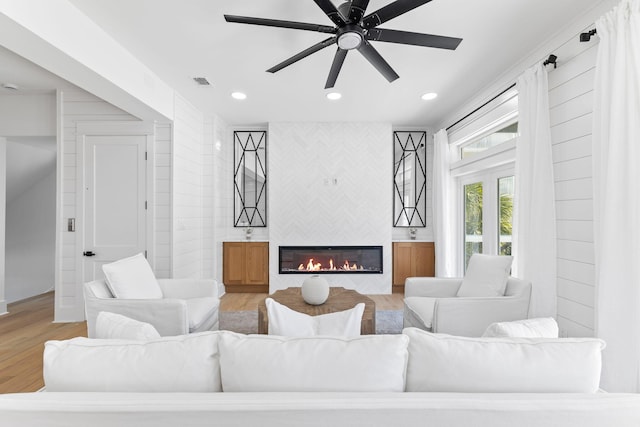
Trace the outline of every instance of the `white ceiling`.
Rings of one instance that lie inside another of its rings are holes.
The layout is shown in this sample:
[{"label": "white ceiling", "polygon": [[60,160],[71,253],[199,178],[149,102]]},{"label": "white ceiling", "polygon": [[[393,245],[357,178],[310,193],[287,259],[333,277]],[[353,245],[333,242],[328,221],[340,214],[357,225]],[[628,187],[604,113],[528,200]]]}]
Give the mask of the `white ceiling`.
[{"label": "white ceiling", "polygon": [[[380,27],[464,38],[457,50],[453,51],[378,42],[372,43],[401,77],[389,84],[358,52],[349,52],[334,89],[344,94],[340,101],[327,101],[324,86],[335,50],[332,45],[274,74],[264,72],[270,67],[326,38],[327,34],[224,22],[223,14],[249,16],[332,25],[313,0],[69,0],[155,72],[161,78],[204,112],[217,114],[230,124],[258,124],[274,121],[372,121],[389,122],[397,126],[431,126],[435,125],[550,38],[564,26],[603,0],[435,0],[386,23]],[[387,4],[390,0],[370,0],[367,14]],[[426,102],[419,99],[424,92],[439,92],[437,100]],[[234,91],[244,91],[249,97],[244,101],[233,100],[229,94]],[[209,87],[197,86],[192,77],[205,77],[213,84]],[[0,68],[0,82],[6,81],[4,62]]]}]

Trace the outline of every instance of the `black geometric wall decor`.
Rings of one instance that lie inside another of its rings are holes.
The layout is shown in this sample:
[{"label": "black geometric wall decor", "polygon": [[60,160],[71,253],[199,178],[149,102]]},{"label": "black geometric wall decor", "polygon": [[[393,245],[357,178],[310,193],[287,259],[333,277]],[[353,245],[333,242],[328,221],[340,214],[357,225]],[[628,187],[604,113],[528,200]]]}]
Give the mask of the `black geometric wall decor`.
[{"label": "black geometric wall decor", "polygon": [[426,219],[427,178],[426,171],[426,131],[394,131],[393,135],[394,145],[394,165],[393,208],[394,216],[393,227],[426,227]]},{"label": "black geometric wall decor", "polygon": [[267,227],[267,131],[234,131],[234,227]]}]

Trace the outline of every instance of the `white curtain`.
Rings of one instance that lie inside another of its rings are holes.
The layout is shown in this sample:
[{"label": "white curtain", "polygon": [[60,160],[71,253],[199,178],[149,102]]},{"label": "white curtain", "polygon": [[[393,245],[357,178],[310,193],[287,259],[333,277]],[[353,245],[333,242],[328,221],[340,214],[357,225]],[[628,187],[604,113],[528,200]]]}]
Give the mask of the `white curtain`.
[{"label": "white curtain", "polygon": [[554,184],[551,139],[549,117],[547,71],[541,63],[524,72],[517,80],[520,136],[517,144],[516,153],[515,181],[516,181],[513,252],[515,256],[515,275],[532,282],[530,317],[555,317],[557,304],[556,287],[556,230]]},{"label": "white curtain", "polygon": [[434,135],[434,149],[432,189],[432,202],[435,256],[435,277],[453,277],[455,273],[456,258],[455,247],[456,240],[455,233],[455,215],[453,195],[454,187],[450,172],[451,154],[446,130],[442,129]]},{"label": "white curtain", "polygon": [[608,391],[640,392],[640,0],[623,0],[617,7],[597,21],[596,28],[600,40],[596,65],[594,102],[593,157],[594,210],[594,233],[597,310],[596,334],[607,342],[607,347],[603,353],[603,370],[601,386]]}]

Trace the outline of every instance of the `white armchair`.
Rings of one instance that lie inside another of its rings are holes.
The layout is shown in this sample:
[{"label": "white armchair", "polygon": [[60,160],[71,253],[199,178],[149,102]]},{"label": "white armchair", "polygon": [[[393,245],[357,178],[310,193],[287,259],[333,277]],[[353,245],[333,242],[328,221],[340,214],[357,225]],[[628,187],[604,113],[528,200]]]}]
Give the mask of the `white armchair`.
[{"label": "white armchair", "polygon": [[219,326],[219,307],[218,288],[216,280],[176,279],[156,279],[162,291],[162,298],[140,299],[127,299],[115,298],[104,280],[96,280],[84,284],[85,311],[87,322],[88,338],[95,337],[95,329],[97,314],[102,311],[117,313],[153,325],[161,336],[179,335],[210,330],[217,330]]},{"label": "white armchair", "polygon": [[454,335],[477,337],[481,336],[489,325],[495,322],[499,322],[526,319],[528,315],[531,291],[531,283],[514,277],[508,278],[504,296],[479,297],[457,297],[463,278],[454,278],[413,277],[405,280],[404,327],[415,327],[432,332]]}]

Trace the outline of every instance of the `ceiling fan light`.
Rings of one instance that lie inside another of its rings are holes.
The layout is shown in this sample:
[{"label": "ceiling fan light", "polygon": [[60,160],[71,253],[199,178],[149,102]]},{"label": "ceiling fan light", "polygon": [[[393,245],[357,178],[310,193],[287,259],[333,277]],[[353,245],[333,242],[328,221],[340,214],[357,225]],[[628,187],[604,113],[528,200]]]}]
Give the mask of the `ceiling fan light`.
[{"label": "ceiling fan light", "polygon": [[233,92],[231,95],[234,99],[239,100],[243,100],[247,98],[247,96],[245,93],[239,92]]},{"label": "ceiling fan light", "polygon": [[426,93],[421,96],[421,99],[426,101],[435,99],[436,97],[437,99],[438,94],[433,92],[428,92],[430,93]]},{"label": "ceiling fan light", "polygon": [[362,41],[362,36],[355,32],[345,32],[338,37],[337,44],[339,48],[345,50],[349,50],[354,49],[359,47]]},{"label": "ceiling fan light", "polygon": [[342,97],[341,93],[335,92],[329,92],[331,93],[327,93],[326,97],[330,100],[337,100],[341,98]]}]

